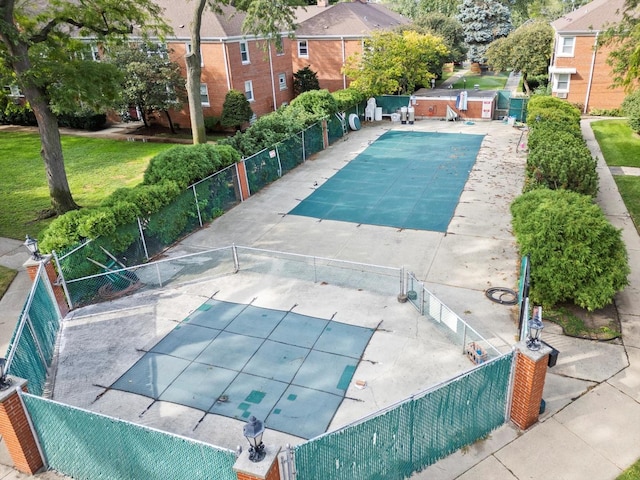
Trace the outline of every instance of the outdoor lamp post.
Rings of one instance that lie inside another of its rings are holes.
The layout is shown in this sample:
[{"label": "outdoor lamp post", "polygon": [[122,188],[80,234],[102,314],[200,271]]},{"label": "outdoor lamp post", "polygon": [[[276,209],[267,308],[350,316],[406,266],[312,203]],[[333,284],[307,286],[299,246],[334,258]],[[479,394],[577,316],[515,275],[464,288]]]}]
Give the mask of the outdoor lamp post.
[{"label": "outdoor lamp post", "polygon": [[38,247],[38,243],[37,239],[32,238],[28,235],[26,235],[26,239],[23,245],[26,247],[31,254],[32,259],[37,261],[43,258],[39,251]]},{"label": "outdoor lamp post", "polygon": [[541,308],[537,306],[534,310],[534,314],[528,323],[529,331],[529,335],[526,344],[528,349],[535,351],[539,350],[541,347],[540,337],[541,331],[544,327],[541,318]]},{"label": "outdoor lamp post", "polygon": [[262,441],[264,430],[264,424],[254,416],[252,415],[244,426],[243,429],[243,433],[250,445],[249,452],[249,459],[253,462],[259,462],[265,458],[265,447]]}]

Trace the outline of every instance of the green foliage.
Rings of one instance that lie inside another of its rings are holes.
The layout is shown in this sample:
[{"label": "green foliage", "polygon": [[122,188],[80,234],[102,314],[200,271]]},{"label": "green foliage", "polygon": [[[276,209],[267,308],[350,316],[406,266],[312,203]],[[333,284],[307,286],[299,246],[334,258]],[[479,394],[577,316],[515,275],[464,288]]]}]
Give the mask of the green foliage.
[{"label": "green foliage", "polygon": [[401,95],[413,93],[416,89],[430,84],[430,80],[438,75],[444,63],[449,56],[449,52],[442,38],[429,34],[420,34],[414,31],[395,32],[389,31],[375,31],[371,37],[365,40],[365,47],[362,54],[354,54],[347,59],[343,72],[352,80],[351,86],[361,91],[367,96],[372,96],[386,94],[397,94]]},{"label": "green foliage", "polygon": [[291,104],[294,108],[299,107],[317,119],[319,119],[338,112],[338,106],[336,101],[332,94],[326,89],[320,90],[313,90],[305,92],[301,94],[291,101]]},{"label": "green foliage", "polygon": [[636,90],[636,91],[626,96],[622,104],[622,110],[628,118],[628,122],[631,129],[636,133],[640,132],[640,90]]},{"label": "green foliage", "polygon": [[487,62],[494,71],[500,71],[511,70],[522,73],[525,90],[528,94],[530,90],[527,79],[529,75],[538,75],[545,74],[548,68],[553,48],[554,30],[548,23],[539,21],[540,22],[526,23],[505,37],[497,39],[490,44],[486,51]]},{"label": "green foliage", "polygon": [[487,48],[496,39],[507,36],[512,29],[511,15],[508,7],[498,0],[463,0],[459,6],[459,11],[457,18],[462,25],[465,37],[465,41],[469,48],[468,55],[470,62],[485,63]]},{"label": "green foliage", "polygon": [[293,74],[293,86],[294,94],[297,95],[312,90],[319,90],[320,88],[319,81],[317,76],[317,72],[313,71],[310,66],[306,66]]},{"label": "green foliage", "polygon": [[594,108],[589,111],[589,115],[593,116],[612,117],[622,117],[624,114],[620,108],[608,109],[604,109]]},{"label": "green foliage", "polygon": [[626,0],[622,9],[620,21],[612,24],[599,38],[599,42],[605,45],[611,50],[608,55],[607,62],[613,68],[613,86],[623,86],[627,92],[632,92],[638,88],[640,76],[640,50],[637,46],[640,42],[640,19],[637,14],[639,4],[639,0]]},{"label": "green foliage", "polygon": [[249,102],[244,94],[236,90],[233,89],[227,92],[223,105],[223,109],[220,124],[224,127],[232,127],[239,131],[243,124],[248,123],[253,115],[253,112]]},{"label": "green foliage", "polygon": [[122,93],[118,106],[121,111],[126,111],[134,105],[142,114],[142,119],[147,126],[149,116],[156,112],[160,112],[168,115],[170,109],[180,110],[186,98],[186,92],[184,82],[179,64],[169,60],[169,52],[163,44],[147,42],[140,43],[128,43],[111,47],[108,51],[106,60],[119,68],[122,73]]},{"label": "green foliage", "polygon": [[214,116],[204,117],[204,122],[206,133],[210,134],[219,131],[221,125],[220,124],[220,117]]},{"label": "green foliage", "polygon": [[620,230],[615,229],[606,219],[600,208],[587,196],[565,190],[538,189],[521,195],[511,205],[513,229],[522,255],[530,255],[532,267],[531,272],[531,300],[546,307],[552,307],[562,302],[571,301],[577,305],[590,311],[601,308],[611,303],[615,294],[627,285],[627,277],[630,272],[626,251]]},{"label": "green foliage", "polygon": [[459,0],[395,0],[389,7],[408,18],[414,19],[431,14],[440,14],[449,17],[454,16],[457,11]]},{"label": "green foliage", "polygon": [[[413,27],[420,33],[430,33],[437,36],[442,37],[446,46],[449,51],[449,55],[444,62],[464,62],[468,49],[464,41],[464,34],[461,23],[453,16],[437,12],[421,13],[414,18],[414,23]],[[454,2],[448,2],[451,6]]]},{"label": "green foliage", "polygon": [[366,97],[363,93],[356,89],[351,87],[336,91],[331,93],[336,102],[338,111],[343,112],[356,105],[364,101]]},{"label": "green foliage", "polygon": [[543,95],[533,95],[527,105],[527,118],[535,119],[539,116],[543,119],[560,118],[560,116],[573,121],[578,124],[581,117],[581,113],[576,107],[564,100],[559,99],[555,97]]},{"label": "green foliage", "polygon": [[527,178],[525,190],[532,188],[566,189],[590,196],[596,196],[598,189],[598,176],[596,170],[597,162],[592,156],[583,139],[568,132],[555,130],[552,134],[539,137],[535,147],[531,146],[527,160],[526,174]]},{"label": "green foliage", "polygon": [[197,145],[182,145],[176,146],[159,154],[151,160],[144,175],[144,184],[150,185],[169,180],[176,183],[180,189],[185,189],[192,183],[205,177],[239,160],[239,156],[228,146],[205,144]]},{"label": "green foliage", "polygon": [[615,120],[605,120],[595,121],[591,123],[591,127],[594,133],[608,166],[627,166],[640,168],[640,138],[631,130],[626,119],[617,119]]}]

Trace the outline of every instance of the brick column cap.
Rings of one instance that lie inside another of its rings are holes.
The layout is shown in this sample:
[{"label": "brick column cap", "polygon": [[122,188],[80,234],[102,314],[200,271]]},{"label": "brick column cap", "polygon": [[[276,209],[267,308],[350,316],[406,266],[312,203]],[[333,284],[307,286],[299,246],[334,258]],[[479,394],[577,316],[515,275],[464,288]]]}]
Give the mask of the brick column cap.
[{"label": "brick column cap", "polygon": [[267,476],[281,449],[281,447],[277,447],[270,445],[265,445],[265,458],[259,462],[252,462],[249,458],[248,449],[240,454],[235,463],[232,469],[237,473],[243,473],[252,477],[260,479],[265,479]]},{"label": "brick column cap", "polygon": [[9,388],[0,391],[0,403],[5,402],[8,398],[12,396],[16,393],[16,389],[22,390],[25,385],[27,385],[27,380],[18,377],[14,377],[8,376],[7,379],[11,380],[11,384]]},{"label": "brick column cap", "polygon": [[42,256],[42,259],[38,260],[35,260],[31,257],[27,258],[29,259],[23,263],[23,267],[27,268],[30,267],[36,267],[40,265],[40,263],[46,264],[47,263],[51,260],[52,256],[51,254],[47,254]]},{"label": "brick column cap", "polygon": [[529,349],[526,344],[526,340],[518,342],[515,346],[515,349],[520,353],[526,356],[530,359],[535,363],[541,360],[552,352],[552,348],[547,345],[541,343],[541,347],[539,350],[535,351]]}]

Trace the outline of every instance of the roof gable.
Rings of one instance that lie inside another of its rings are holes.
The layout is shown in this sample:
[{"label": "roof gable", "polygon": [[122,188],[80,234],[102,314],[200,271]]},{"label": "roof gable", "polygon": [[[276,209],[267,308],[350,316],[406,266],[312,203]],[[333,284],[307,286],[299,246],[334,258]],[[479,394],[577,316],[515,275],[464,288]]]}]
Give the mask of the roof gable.
[{"label": "roof gable", "polygon": [[320,11],[300,23],[295,33],[297,37],[314,36],[369,36],[374,30],[389,29],[401,25],[409,23],[408,19],[394,12],[379,4],[365,3],[358,1],[339,3],[322,9],[312,6]]},{"label": "roof gable", "polygon": [[592,34],[607,27],[617,23],[621,20],[624,10],[624,0],[596,0],[583,6],[551,23],[552,27],[559,33],[588,33]]}]

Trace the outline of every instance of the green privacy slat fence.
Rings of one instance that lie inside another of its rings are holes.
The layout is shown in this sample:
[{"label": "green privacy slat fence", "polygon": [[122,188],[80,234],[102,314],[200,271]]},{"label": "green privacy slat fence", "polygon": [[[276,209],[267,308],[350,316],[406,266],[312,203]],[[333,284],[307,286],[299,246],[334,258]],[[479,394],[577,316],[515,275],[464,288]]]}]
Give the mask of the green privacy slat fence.
[{"label": "green privacy slat fence", "polygon": [[283,175],[304,162],[302,138],[302,134],[300,133],[290,137],[277,145],[277,149],[281,165],[281,172]]},{"label": "green privacy slat fence", "polygon": [[336,141],[344,136],[345,132],[345,121],[339,118],[335,115],[333,115],[328,118],[327,122],[328,138],[330,146]]},{"label": "green privacy slat fence", "polygon": [[305,160],[314,154],[324,149],[323,140],[323,135],[322,124],[317,123],[306,129],[303,133],[304,139],[304,144]]},{"label": "green privacy slat fence", "polygon": [[483,438],[505,422],[506,407],[513,354],[509,353],[488,362],[438,388],[402,403],[387,411],[335,432],[324,435],[294,448],[298,480],[309,480],[323,478],[335,480],[404,479],[463,447]]},{"label": "green privacy slat fence", "polygon": [[376,101],[376,106],[382,108],[382,114],[390,114],[400,110],[403,106],[408,108],[410,100],[410,96],[383,95],[375,97]]},{"label": "green privacy slat fence", "polygon": [[56,338],[60,324],[57,306],[45,283],[44,270],[41,266],[36,277],[30,296],[26,301],[21,317],[13,333],[6,357],[8,362],[8,373],[13,376],[27,379],[30,391],[38,395],[42,394],[45,386],[48,368],[51,364],[54,353]]},{"label": "green privacy slat fence", "polygon": [[189,439],[90,412],[27,394],[21,394],[30,416],[49,467],[72,478],[90,480],[103,479],[123,480],[130,479],[153,480],[238,480],[232,467],[237,457],[234,452]]}]

